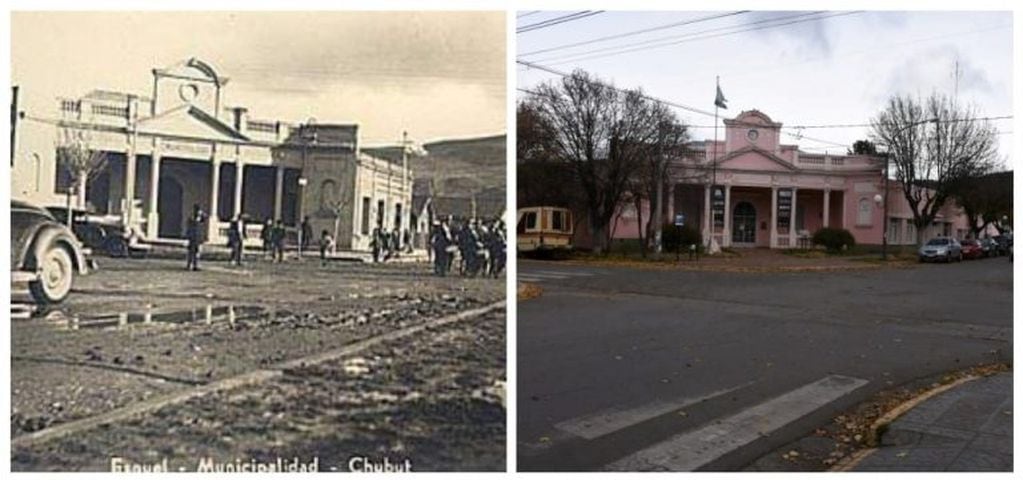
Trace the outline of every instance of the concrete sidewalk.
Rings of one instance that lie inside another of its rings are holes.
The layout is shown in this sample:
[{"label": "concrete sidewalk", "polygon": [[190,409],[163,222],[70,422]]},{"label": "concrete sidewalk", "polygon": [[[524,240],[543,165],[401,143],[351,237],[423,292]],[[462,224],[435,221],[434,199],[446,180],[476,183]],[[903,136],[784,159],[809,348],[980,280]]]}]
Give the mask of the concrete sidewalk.
[{"label": "concrete sidewalk", "polygon": [[852,471],[1012,471],[1012,371],[970,381],[925,401],[891,423],[881,437],[881,446],[854,467]]}]

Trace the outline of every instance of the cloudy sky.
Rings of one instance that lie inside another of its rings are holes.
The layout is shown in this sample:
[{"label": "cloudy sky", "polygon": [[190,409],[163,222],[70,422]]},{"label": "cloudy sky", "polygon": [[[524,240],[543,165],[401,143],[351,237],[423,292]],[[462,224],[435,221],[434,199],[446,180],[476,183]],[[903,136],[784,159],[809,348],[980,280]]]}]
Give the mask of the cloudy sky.
[{"label": "cloudy sky", "polygon": [[[952,94],[956,91],[955,67],[958,60],[958,99],[975,105],[984,116],[1012,115],[1012,12],[830,12],[822,13],[773,11],[724,15],[732,12],[608,12],[517,34],[519,58],[565,71],[581,68],[623,87],[641,87],[651,95],[713,113],[715,74],[720,76],[722,89],[729,102],[722,116],[733,116],[740,111],[755,108],[788,125],[863,124],[876,114],[890,95],[897,93],[925,96],[934,91]],[[813,152],[845,152],[844,146],[867,135],[863,127],[804,130],[802,139],[795,138],[797,131],[783,129],[783,140]],[[557,76],[519,65],[516,72],[520,87],[526,88]],[[518,29],[573,12],[521,11],[517,15]],[[1012,120],[998,121],[1000,154],[1011,159]],[[545,52],[528,53],[693,20],[697,22]],[[681,117],[693,125],[712,126],[714,118],[677,109]],[[693,129],[695,139],[710,138],[714,131],[710,128]]]},{"label": "cloudy sky", "polygon": [[311,117],[320,122],[360,122],[363,142],[373,144],[395,142],[405,128],[418,141],[502,133],[506,132],[506,40],[504,12],[432,12],[196,13],[17,13],[12,14],[12,83],[22,87],[24,105],[30,109],[54,109],[56,96],[77,97],[97,88],[151,95],[151,68],[168,66],[193,56],[202,58],[230,80],[225,91],[226,104],[248,106],[252,118],[303,121]]}]

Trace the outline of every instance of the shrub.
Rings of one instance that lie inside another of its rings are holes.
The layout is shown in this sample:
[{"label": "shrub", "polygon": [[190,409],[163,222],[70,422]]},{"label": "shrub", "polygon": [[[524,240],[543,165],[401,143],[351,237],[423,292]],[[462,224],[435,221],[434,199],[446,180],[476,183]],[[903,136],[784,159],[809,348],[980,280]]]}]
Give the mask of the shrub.
[{"label": "shrub", "polygon": [[702,242],[702,236],[700,230],[692,225],[684,225],[681,229],[672,224],[664,224],[662,227],[662,244],[665,252],[675,252],[681,246],[683,250],[689,249],[689,245],[697,244],[697,248],[701,248]]},{"label": "shrub", "polygon": [[812,239],[813,244],[823,246],[829,252],[834,253],[848,250],[855,246],[855,240],[852,234],[848,230],[840,228],[821,228],[814,233]]}]

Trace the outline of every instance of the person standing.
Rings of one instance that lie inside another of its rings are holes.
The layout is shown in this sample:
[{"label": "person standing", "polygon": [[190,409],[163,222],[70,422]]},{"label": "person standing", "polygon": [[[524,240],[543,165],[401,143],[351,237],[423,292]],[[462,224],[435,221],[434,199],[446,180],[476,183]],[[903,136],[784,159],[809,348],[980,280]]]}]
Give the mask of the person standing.
[{"label": "person standing", "polygon": [[301,226],[301,235],[302,237],[300,243],[299,254],[300,258],[302,253],[305,249],[313,240],[313,230],[311,225],[309,216],[305,216],[302,221]]},{"label": "person standing", "polygon": [[450,232],[439,222],[435,222],[430,241],[433,253],[434,267],[434,271],[435,275],[442,277],[446,276],[450,265],[448,248],[451,243]]},{"label": "person standing", "polygon": [[273,219],[267,218],[262,229],[261,234],[263,253],[265,258],[268,254],[273,260],[273,236],[274,224]]},{"label": "person standing", "polygon": [[278,263],[283,262],[284,252],[284,246],[286,231],[282,220],[278,219],[272,231],[271,237],[272,243],[272,260]]},{"label": "person standing", "polygon": [[378,263],[380,260],[380,255],[382,246],[382,230],[379,222],[373,231],[370,244],[371,244],[373,263]]},{"label": "person standing", "polygon": [[198,204],[194,204],[192,213],[188,220],[186,232],[187,244],[187,252],[186,269],[193,271],[199,271],[199,266],[200,247],[203,240],[203,232],[207,218],[207,214],[203,212]]},{"label": "person standing", "polygon": [[327,262],[327,253],[333,251],[334,245],[334,239],[330,234],[328,230],[324,229],[321,233],[319,244],[321,264],[325,266]]},{"label": "person standing", "polygon": [[228,245],[231,251],[231,262],[235,265],[242,266],[243,244],[245,236],[243,220],[241,214],[237,214],[230,222],[228,233]]}]

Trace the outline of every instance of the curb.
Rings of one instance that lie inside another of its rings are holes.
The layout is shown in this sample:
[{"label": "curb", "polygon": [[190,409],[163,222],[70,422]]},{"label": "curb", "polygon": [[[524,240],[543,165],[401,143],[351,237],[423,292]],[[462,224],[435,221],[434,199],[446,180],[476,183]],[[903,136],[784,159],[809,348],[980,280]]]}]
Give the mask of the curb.
[{"label": "curb", "polygon": [[852,470],[863,460],[878,450],[878,446],[883,433],[892,422],[913,408],[937,395],[983,377],[982,375],[969,375],[944,385],[933,388],[899,405],[874,421],[869,428],[865,442],[867,448],[854,452],[835,464],[829,471],[836,472],[847,472]]}]

